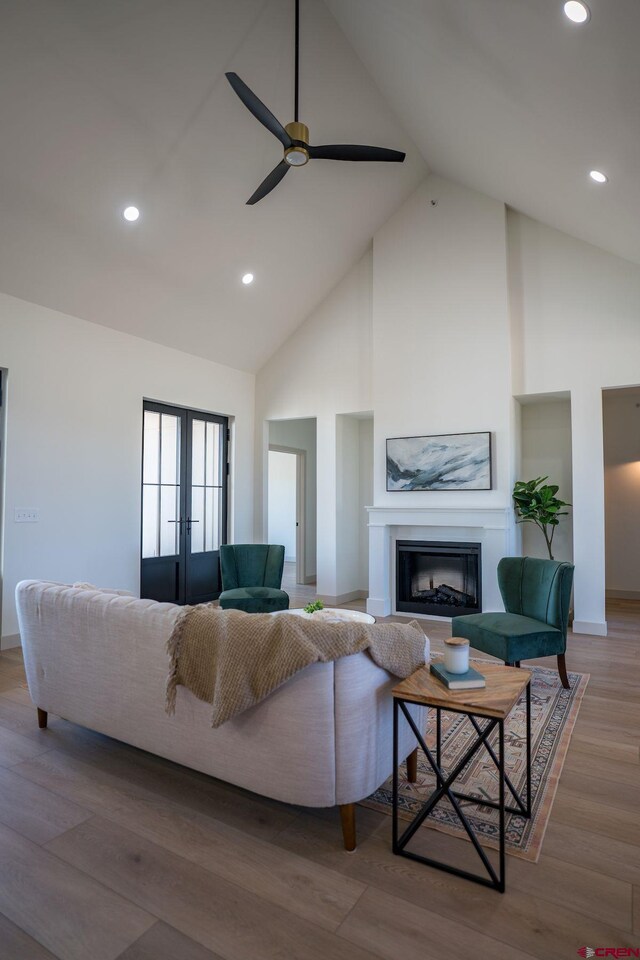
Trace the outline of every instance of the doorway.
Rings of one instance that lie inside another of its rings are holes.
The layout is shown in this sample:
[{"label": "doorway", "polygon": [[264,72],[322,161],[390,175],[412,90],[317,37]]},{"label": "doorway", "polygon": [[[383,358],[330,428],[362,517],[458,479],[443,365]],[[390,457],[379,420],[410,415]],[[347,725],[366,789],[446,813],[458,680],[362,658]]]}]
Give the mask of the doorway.
[{"label": "doorway", "polygon": [[286,556],[283,580],[291,589],[297,584],[308,585],[316,583],[316,502],[317,498],[316,475],[316,418],[304,418],[296,420],[268,421],[267,426],[267,448],[265,452],[267,459],[264,525],[264,535],[270,543],[284,543]]},{"label": "doorway", "polygon": [[195,604],[216,599],[220,592],[219,546],[227,540],[228,418],[145,400],[143,407],[142,521],[141,544],[141,597],[181,604]]},{"label": "doorway", "polygon": [[605,509],[605,587],[607,600],[626,601],[640,601],[640,386],[603,390],[603,430]]},{"label": "doorway", "polygon": [[306,534],[305,525],[306,503],[306,451],[273,445],[269,447],[268,456],[268,543],[283,544],[285,548],[285,563],[295,565],[295,582],[303,585],[306,581]]}]

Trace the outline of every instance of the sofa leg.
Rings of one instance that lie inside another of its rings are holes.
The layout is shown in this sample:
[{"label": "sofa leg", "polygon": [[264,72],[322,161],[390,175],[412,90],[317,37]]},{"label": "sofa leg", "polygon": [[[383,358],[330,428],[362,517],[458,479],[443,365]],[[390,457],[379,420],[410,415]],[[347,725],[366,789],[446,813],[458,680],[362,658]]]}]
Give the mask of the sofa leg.
[{"label": "sofa leg", "polygon": [[416,747],[406,759],[407,779],[409,783],[417,783],[417,778],[418,748]]},{"label": "sofa leg", "polygon": [[516,661],[515,660],[514,665],[516,668],[520,668],[521,666],[521,661]]},{"label": "sofa leg", "polygon": [[570,686],[568,678],[566,665],[565,654],[561,654],[557,656],[558,664],[558,669],[560,677],[562,684],[565,689],[569,689]]},{"label": "sofa leg", "polygon": [[47,711],[37,708],[38,728],[43,729],[47,727],[48,715]]},{"label": "sofa leg", "polygon": [[346,804],[340,805],[340,812],[342,827],[344,846],[345,850],[352,851],[356,849],[356,818],[355,803]]}]

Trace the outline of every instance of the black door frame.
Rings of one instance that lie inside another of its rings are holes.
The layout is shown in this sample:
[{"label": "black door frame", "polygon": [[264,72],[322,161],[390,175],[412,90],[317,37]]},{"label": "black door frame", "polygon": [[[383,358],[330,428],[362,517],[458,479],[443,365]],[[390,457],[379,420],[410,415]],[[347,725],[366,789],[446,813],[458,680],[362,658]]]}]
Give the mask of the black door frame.
[{"label": "black door frame", "polygon": [[[217,423],[221,426],[221,448],[220,453],[222,472],[220,543],[226,543],[228,538],[228,509],[229,443],[230,437],[229,420],[227,416],[158,401],[143,399],[143,408],[141,448],[141,486],[140,561],[140,595],[145,598],[166,600],[182,605],[216,600],[220,592],[219,558],[215,558],[215,576],[209,585],[214,588],[194,594],[192,589],[193,569],[199,562],[193,558],[205,558],[205,553],[191,554],[192,522],[191,517],[192,475],[192,426],[194,420]],[[178,532],[178,553],[174,555],[142,558],[142,501],[144,485],[144,413],[147,411],[174,416],[180,420],[180,450]],[[170,599],[164,589],[161,596],[154,596],[154,577],[148,575],[147,571],[160,573],[161,568],[167,569],[172,563],[175,569],[175,576],[164,574],[173,595]],[[207,551],[209,555],[220,551]]]}]

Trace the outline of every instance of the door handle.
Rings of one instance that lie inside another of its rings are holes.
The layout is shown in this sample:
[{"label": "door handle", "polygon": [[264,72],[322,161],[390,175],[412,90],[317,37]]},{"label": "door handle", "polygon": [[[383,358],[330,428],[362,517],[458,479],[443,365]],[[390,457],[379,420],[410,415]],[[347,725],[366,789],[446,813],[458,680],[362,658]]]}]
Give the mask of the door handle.
[{"label": "door handle", "polygon": [[190,517],[186,519],[187,527],[187,533],[190,534],[191,532],[191,524],[201,522],[198,520],[193,520],[192,521]]}]

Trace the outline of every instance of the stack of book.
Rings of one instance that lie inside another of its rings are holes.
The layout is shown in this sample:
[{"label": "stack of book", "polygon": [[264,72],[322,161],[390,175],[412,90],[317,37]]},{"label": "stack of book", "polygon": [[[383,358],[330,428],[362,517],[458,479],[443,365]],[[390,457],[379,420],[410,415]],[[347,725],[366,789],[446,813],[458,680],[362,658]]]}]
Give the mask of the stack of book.
[{"label": "stack of book", "polygon": [[471,667],[464,673],[460,674],[451,673],[446,670],[442,662],[435,662],[430,664],[430,672],[450,690],[465,690],[469,689],[482,688],[486,686],[486,681],[484,675]]}]

